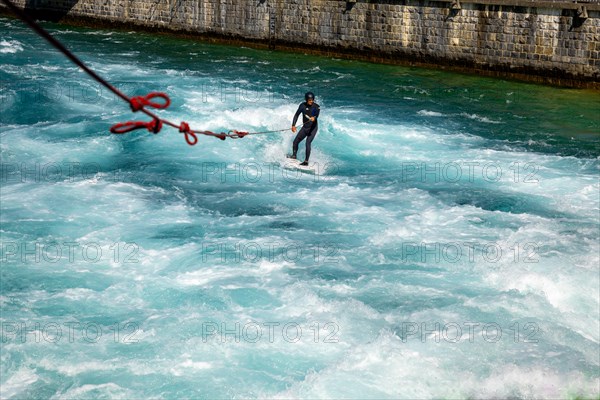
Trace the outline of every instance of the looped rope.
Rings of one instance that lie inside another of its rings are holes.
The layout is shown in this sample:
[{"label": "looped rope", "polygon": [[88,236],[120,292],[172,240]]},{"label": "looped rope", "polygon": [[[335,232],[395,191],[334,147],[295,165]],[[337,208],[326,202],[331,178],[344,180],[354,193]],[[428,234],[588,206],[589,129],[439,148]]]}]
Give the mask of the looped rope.
[{"label": "looped rope", "polygon": [[150,132],[155,134],[159,133],[163,126],[163,122],[159,119],[154,119],[149,122],[134,121],[130,121],[123,123],[119,123],[115,125],[110,128],[110,132],[114,134],[124,134],[136,130],[146,128]]},{"label": "looped rope", "polygon": [[[116,134],[124,134],[138,129],[145,128],[150,132],[156,134],[160,132],[163,126],[163,120],[146,110],[145,107],[150,107],[158,109],[165,109],[169,107],[171,103],[169,96],[167,94],[160,92],[152,92],[144,96],[136,96],[129,99],[130,106],[133,112],[143,111],[154,119],[149,122],[130,121],[117,124],[110,128],[111,133]],[[160,98],[165,101],[161,103],[151,101],[156,98]],[[195,145],[197,142],[197,138],[193,143],[188,139],[186,134],[186,139],[190,145]],[[189,126],[187,128],[189,131]]]},{"label": "looped rope", "polygon": [[[141,110],[146,106],[158,109],[165,109],[169,107],[171,103],[170,98],[165,93],[159,92],[152,92],[145,96],[138,96],[130,98],[130,105],[133,112],[136,112]],[[152,102],[151,100],[155,98],[161,98],[165,101],[162,103]]]},{"label": "looped rope", "polygon": [[181,122],[179,129],[180,133],[184,133],[186,142],[191,146],[197,145],[198,139],[195,133],[190,128],[189,124],[185,122]]}]

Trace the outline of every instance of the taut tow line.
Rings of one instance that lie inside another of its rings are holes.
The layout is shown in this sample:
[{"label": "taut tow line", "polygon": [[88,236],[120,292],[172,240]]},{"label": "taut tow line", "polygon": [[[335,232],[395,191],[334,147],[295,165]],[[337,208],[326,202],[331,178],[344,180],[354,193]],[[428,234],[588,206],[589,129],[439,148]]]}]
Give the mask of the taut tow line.
[{"label": "taut tow line", "polygon": [[[198,134],[215,137],[223,140],[227,138],[238,139],[251,135],[271,133],[286,131],[290,128],[280,130],[256,132],[250,132],[234,130],[219,133],[203,130],[192,130],[187,122],[177,124],[162,118],[145,108],[164,109],[170,107],[171,101],[167,94],[160,92],[153,92],[143,96],[130,97],[126,95],[100,76],[86,65],[76,56],[35,21],[25,12],[16,6],[9,0],[1,0],[8,8],[35,31],[39,35],[45,39],[91,77],[130,105],[132,112],[141,112],[152,118],[150,122],[132,121],[116,124],[109,129],[112,134],[123,134],[140,129],[145,129],[154,134],[159,133],[165,124],[177,129],[180,133],[184,134],[186,142],[192,147],[198,143]],[[155,101],[155,99],[162,99],[162,101]]]}]

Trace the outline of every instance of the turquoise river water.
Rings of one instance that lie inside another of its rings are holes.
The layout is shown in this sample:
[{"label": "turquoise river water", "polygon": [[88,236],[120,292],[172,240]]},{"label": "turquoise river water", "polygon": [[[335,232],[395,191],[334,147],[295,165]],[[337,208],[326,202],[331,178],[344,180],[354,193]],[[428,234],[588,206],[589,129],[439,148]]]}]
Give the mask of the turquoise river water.
[{"label": "turquoise river water", "polygon": [[192,148],[176,130],[166,127],[157,136],[142,130],[123,135],[110,135],[110,125],[132,119],[146,120],[93,81],[19,22],[0,18],[1,281],[0,296],[2,332],[0,391],[1,398],[211,398],[446,398],[597,398],[600,394],[600,332],[599,217],[600,95],[587,91],[556,88],[437,71],[212,44],[132,32],[88,29],[48,23],[43,25],[99,73],[131,96],[164,90],[173,102],[161,115],[198,129],[259,131],[286,129],[306,90],[313,90],[321,107],[320,129],[313,145],[314,176],[288,168],[284,159],[294,135],[289,131],[223,141],[205,136]]}]

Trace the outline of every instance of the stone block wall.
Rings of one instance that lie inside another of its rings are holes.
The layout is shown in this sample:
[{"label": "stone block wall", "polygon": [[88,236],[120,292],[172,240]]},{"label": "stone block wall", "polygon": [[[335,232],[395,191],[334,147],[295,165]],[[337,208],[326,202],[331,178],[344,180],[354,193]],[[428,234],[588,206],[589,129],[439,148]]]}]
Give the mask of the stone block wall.
[{"label": "stone block wall", "polygon": [[389,62],[413,62],[520,74],[547,78],[557,83],[599,87],[600,78],[600,3],[586,3],[587,19],[577,17],[578,4],[566,2],[545,2],[526,0],[473,0],[462,2],[460,10],[451,10],[449,1],[409,0],[359,0],[352,2],[333,0],[14,0],[16,4],[33,12],[39,17],[111,21],[118,24],[132,24],[152,29],[182,31],[224,38],[232,38],[290,48],[299,48]]}]

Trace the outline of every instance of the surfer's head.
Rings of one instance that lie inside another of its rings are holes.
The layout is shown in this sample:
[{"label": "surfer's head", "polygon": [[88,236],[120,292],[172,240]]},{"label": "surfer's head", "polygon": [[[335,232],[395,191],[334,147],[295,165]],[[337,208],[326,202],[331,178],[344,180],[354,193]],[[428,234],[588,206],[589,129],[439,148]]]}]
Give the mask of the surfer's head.
[{"label": "surfer's head", "polygon": [[315,94],[311,92],[307,92],[305,95],[305,99],[307,103],[311,103],[314,102]]}]

